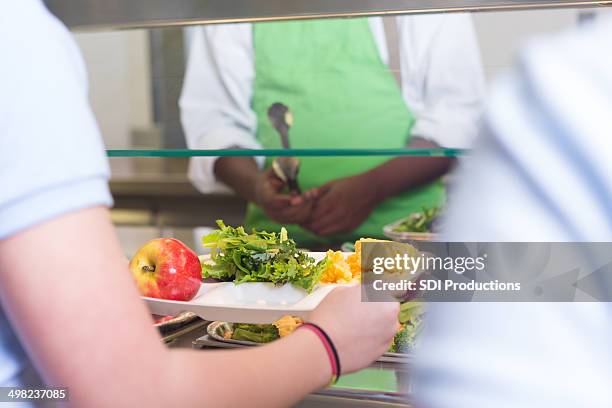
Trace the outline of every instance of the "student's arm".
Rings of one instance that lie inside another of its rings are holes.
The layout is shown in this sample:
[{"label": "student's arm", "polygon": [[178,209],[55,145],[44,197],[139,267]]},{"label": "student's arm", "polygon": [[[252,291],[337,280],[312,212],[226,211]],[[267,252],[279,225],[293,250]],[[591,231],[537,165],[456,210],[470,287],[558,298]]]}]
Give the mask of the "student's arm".
[{"label": "student's arm", "polygon": [[[96,207],[69,213],[30,228],[0,242],[0,297],[2,304],[26,350],[49,385],[69,388],[70,403],[76,407],[99,406],[289,406],[307,394],[325,385],[330,380],[331,370],[324,347],[316,336],[308,331],[300,331],[267,346],[237,351],[170,351],[163,346],[127,269],[127,262],[117,241],[106,208]],[[358,287],[331,293],[311,318],[327,330],[339,349],[342,366],[349,372],[365,366],[386,350],[396,328],[397,304],[360,303]],[[365,332],[358,329],[365,326],[371,329]],[[358,334],[360,342],[353,341]]]},{"label": "student's arm", "polygon": [[[437,179],[446,173],[452,165],[454,159],[449,157],[414,157],[409,156],[394,158],[366,172],[353,176],[334,180],[318,188],[312,193],[318,197],[310,219],[304,226],[318,235],[329,235],[351,231],[358,227],[380,203],[393,196],[420,186]],[[433,143],[416,137],[408,147],[413,148],[431,148],[440,147]]]}]

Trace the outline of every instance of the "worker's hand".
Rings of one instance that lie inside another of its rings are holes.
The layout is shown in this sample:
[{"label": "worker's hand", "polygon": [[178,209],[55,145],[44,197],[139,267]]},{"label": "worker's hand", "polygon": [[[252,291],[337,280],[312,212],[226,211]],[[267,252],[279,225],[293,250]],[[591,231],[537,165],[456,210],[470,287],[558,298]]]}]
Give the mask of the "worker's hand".
[{"label": "worker's hand", "polygon": [[265,213],[268,217],[277,222],[287,224],[300,224],[308,220],[311,214],[313,204],[313,200],[297,195],[284,194],[282,191],[286,184],[274,174],[273,170],[271,168],[262,171],[255,181],[254,190],[254,201]]},{"label": "worker's hand", "polygon": [[324,236],[352,231],[360,225],[370,214],[379,202],[376,190],[376,180],[370,180],[368,173],[364,173],[359,175],[333,180],[316,189],[314,195],[316,199],[310,218],[303,226],[318,235]]},{"label": "worker's hand", "polygon": [[349,287],[339,287],[329,294],[312,313],[310,321],[324,329],[336,347],[339,355],[342,372],[344,374],[355,371],[367,366],[388,349],[395,333],[399,327],[398,319],[399,303],[395,302],[362,302],[360,296],[360,285]]}]

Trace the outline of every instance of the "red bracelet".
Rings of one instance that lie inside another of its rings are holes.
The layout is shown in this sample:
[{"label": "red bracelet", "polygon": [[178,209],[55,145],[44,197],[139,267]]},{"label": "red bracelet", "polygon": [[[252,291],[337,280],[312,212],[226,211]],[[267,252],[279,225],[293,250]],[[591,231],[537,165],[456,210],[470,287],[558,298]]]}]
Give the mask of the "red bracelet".
[{"label": "red bracelet", "polygon": [[330,338],[324,330],[318,326],[312,323],[305,323],[300,326],[300,328],[305,328],[316,334],[321,341],[328,355],[328,356],[332,370],[332,376],[330,384],[335,384],[338,380],[340,376],[340,363],[336,348]]}]

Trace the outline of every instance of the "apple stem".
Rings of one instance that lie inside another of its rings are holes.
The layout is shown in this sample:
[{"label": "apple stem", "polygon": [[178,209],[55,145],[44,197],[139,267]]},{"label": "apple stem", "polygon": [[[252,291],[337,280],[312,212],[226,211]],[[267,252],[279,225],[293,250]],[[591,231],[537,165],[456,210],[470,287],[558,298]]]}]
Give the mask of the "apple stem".
[{"label": "apple stem", "polygon": [[155,271],[155,267],[154,266],[150,266],[146,265],[142,267],[142,270],[146,272],[153,272]]}]

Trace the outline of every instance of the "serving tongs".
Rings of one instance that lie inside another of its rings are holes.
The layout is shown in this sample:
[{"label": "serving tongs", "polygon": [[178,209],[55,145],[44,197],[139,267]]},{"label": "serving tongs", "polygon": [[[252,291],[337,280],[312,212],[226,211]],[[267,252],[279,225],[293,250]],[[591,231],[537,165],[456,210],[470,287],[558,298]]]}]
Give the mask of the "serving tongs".
[{"label": "serving tongs", "polygon": [[[297,179],[300,163],[299,159],[293,156],[285,157],[276,157],[272,163],[272,168],[277,177],[286,183],[290,192],[298,194],[301,194]],[[277,102],[271,105],[268,110],[268,117],[273,126],[278,132],[280,136],[283,149],[290,149],[289,137],[288,136],[289,129],[293,122],[293,117],[290,110],[286,105]]]}]

